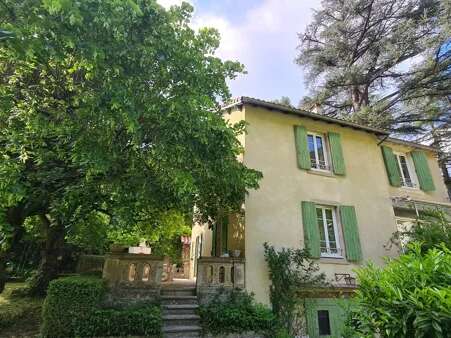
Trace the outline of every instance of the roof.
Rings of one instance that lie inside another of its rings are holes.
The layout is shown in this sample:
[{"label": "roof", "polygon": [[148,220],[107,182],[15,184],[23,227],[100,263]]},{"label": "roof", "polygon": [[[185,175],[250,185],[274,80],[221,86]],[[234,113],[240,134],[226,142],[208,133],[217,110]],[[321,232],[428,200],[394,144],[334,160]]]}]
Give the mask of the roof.
[{"label": "roof", "polygon": [[285,105],[266,101],[258,99],[245,96],[241,96],[236,99],[231,103],[223,107],[223,109],[231,108],[235,106],[239,106],[245,104],[256,106],[276,111],[287,114],[310,118],[314,120],[319,120],[328,123],[338,124],[338,125],[368,132],[373,133],[377,135],[384,136],[388,136],[389,132],[384,130],[367,126],[360,125],[356,123],[351,122],[340,119],[327,116],[299,109]]},{"label": "roof", "polygon": [[422,144],[411,141],[409,141],[397,138],[389,137],[385,139],[387,140],[386,141],[394,143],[408,146],[422,149],[436,152],[438,149],[436,147]]},{"label": "roof", "polygon": [[342,126],[375,134],[376,135],[381,138],[381,143],[386,140],[393,143],[396,143],[432,151],[436,151],[438,150],[434,147],[413,142],[391,137],[389,137],[390,133],[391,132],[381,129],[362,125],[352,122],[337,118],[335,118],[304,110],[299,109],[285,105],[254,98],[245,96],[241,96],[222,108],[225,110],[236,106],[240,106],[246,104],[280,112],[283,113],[303,117],[335,124]]}]

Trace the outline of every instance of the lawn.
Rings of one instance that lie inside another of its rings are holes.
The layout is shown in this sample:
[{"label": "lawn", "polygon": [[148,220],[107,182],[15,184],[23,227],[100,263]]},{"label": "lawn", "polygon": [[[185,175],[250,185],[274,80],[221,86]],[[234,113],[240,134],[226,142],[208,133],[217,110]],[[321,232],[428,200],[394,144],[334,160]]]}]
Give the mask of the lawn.
[{"label": "lawn", "polygon": [[37,337],[39,334],[39,330],[43,298],[36,298],[17,296],[12,294],[14,290],[21,289],[27,285],[24,283],[8,283],[3,293],[0,294],[0,337]]}]

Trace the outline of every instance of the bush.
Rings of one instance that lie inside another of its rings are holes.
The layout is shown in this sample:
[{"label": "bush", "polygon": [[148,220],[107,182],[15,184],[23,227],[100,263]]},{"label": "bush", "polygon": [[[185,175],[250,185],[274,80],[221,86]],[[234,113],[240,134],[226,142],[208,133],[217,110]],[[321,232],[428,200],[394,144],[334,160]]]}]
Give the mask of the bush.
[{"label": "bush", "polygon": [[202,325],[205,330],[213,334],[217,334],[240,333],[250,331],[261,333],[269,334],[275,331],[275,318],[270,309],[260,304],[255,303],[253,295],[249,294],[244,291],[233,291],[229,293],[220,293],[207,305],[200,307],[200,313]]},{"label": "bush", "polygon": [[83,337],[108,336],[116,336],[141,335],[156,337],[160,336],[162,321],[160,308],[154,304],[139,308],[113,309],[103,309],[95,310],[90,317],[82,326],[77,329],[77,335]]},{"label": "bush", "polygon": [[408,246],[408,253],[388,262],[382,269],[371,264],[357,271],[360,286],[355,298],[356,306],[351,323],[359,337],[373,337],[373,333],[379,333],[381,337],[405,338],[410,337],[445,337],[451,330],[451,251],[443,245],[440,249],[434,248],[423,254],[421,243]]},{"label": "bush", "polygon": [[122,336],[135,335],[156,336],[160,335],[162,320],[159,306],[151,305],[136,307],[116,309],[106,309],[100,308],[106,289],[105,285],[102,279],[96,277],[83,275],[61,278],[51,282],[48,291],[43,310],[43,325],[41,331],[43,337],[51,338],[55,337],[84,337],[107,336]]},{"label": "bush", "polygon": [[49,286],[43,308],[43,325],[41,331],[43,337],[74,337],[79,327],[90,318],[93,312],[97,309],[103,298],[106,289],[103,280],[98,278],[85,276],[71,276],[52,281]]}]

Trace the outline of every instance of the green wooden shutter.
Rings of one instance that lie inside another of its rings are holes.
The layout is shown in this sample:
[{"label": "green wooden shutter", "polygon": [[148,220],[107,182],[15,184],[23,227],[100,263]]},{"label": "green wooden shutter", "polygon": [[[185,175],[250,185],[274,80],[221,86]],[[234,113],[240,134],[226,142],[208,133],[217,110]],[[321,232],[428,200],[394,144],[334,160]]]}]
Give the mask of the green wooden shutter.
[{"label": "green wooden shutter", "polygon": [[306,201],[303,201],[301,207],[302,205],[302,218],[303,224],[305,245],[309,250],[312,257],[316,258],[320,258],[320,238],[318,225],[317,221],[316,208],[315,203]]},{"label": "green wooden shutter", "polygon": [[222,225],[221,237],[222,253],[227,253],[228,249],[228,225],[229,221],[227,216],[223,218]]},{"label": "green wooden shutter", "polygon": [[216,224],[213,224],[212,227],[212,243],[211,256],[215,257],[216,255]]},{"label": "green wooden shutter", "polygon": [[433,180],[428,164],[427,159],[425,152],[416,150],[411,152],[411,156],[414,163],[415,169],[418,179],[421,190],[426,191],[431,191],[435,190],[435,186]]},{"label": "green wooden shutter", "polygon": [[399,167],[395,156],[391,148],[386,146],[381,147],[387,173],[389,178],[389,181],[392,186],[399,187],[401,186],[401,176],[399,171]]},{"label": "green wooden shutter", "polygon": [[294,126],[295,141],[297,158],[297,162],[298,168],[307,170],[311,169],[310,155],[309,154],[307,140],[307,132],[305,127],[301,126]]},{"label": "green wooden shutter", "polygon": [[316,304],[315,299],[308,298],[306,299],[305,300],[305,315],[307,327],[309,338],[315,338],[319,337],[319,328],[317,316]]},{"label": "green wooden shutter", "polygon": [[333,172],[337,175],[345,175],[345,167],[344,160],[341,143],[341,139],[340,134],[333,132],[329,132],[328,135],[330,149],[333,168]]},{"label": "green wooden shutter", "polygon": [[346,256],[349,261],[357,261],[361,260],[362,256],[356,215],[354,206],[339,206],[341,221],[345,243],[346,252]]}]

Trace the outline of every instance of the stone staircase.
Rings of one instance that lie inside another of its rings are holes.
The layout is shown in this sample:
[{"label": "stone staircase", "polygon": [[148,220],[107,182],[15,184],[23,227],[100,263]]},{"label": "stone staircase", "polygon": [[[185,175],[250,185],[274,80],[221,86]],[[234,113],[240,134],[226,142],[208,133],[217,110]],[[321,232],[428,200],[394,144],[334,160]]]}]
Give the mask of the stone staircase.
[{"label": "stone staircase", "polygon": [[163,318],[163,336],[170,338],[182,338],[200,337],[201,331],[200,322],[200,318],[198,314],[198,302],[195,287],[163,287],[161,290],[162,314]]}]

